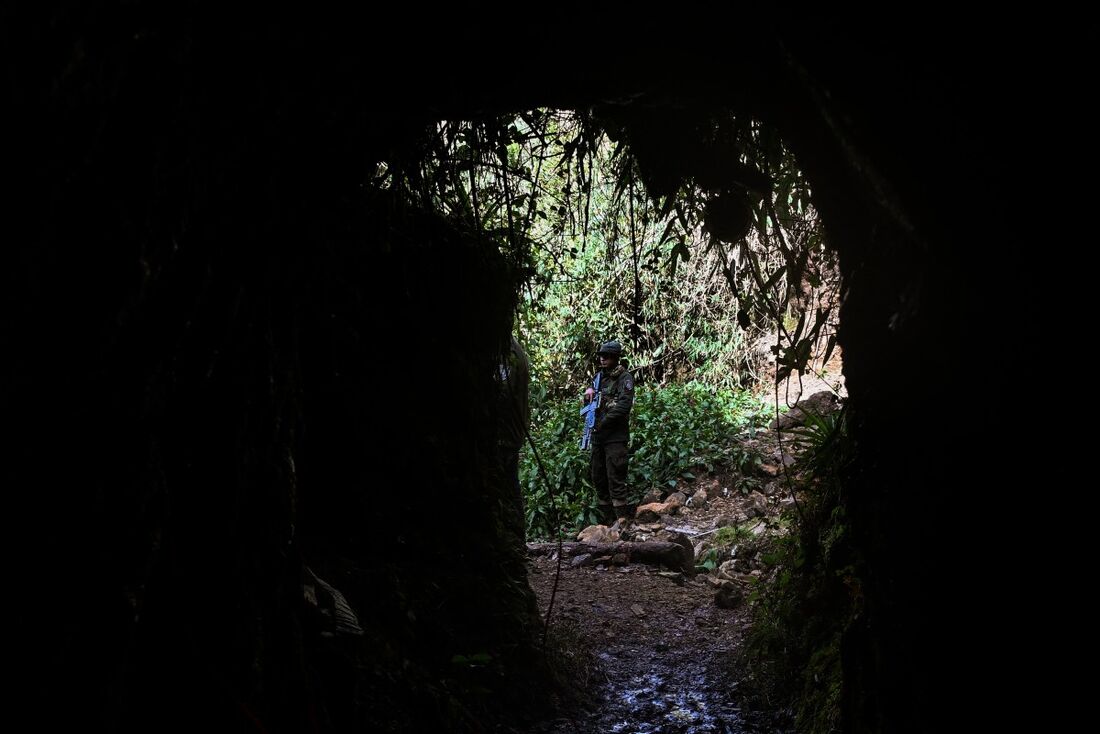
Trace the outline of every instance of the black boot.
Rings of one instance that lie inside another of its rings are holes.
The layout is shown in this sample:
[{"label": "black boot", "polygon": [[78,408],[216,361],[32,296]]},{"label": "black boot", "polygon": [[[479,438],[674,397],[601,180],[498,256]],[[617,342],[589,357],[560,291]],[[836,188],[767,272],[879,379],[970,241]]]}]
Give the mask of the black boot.
[{"label": "black boot", "polygon": [[635,512],[633,506],[615,506],[616,519],[615,522],[617,528],[624,528],[630,526],[633,522]]}]

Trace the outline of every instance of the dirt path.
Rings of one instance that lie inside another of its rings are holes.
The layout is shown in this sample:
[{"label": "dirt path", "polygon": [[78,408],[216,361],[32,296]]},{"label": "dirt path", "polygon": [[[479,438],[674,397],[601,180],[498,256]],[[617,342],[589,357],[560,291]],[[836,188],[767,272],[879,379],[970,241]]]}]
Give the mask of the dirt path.
[{"label": "dirt path", "polygon": [[[569,626],[598,660],[599,675],[594,681],[600,703],[594,710],[551,723],[538,731],[549,732],[737,732],[744,731],[730,685],[731,655],[740,642],[745,622],[744,610],[724,610],[713,605],[714,590],[703,576],[677,583],[658,574],[658,570],[638,566],[600,567],[563,570],[555,603],[554,624]],[[555,561],[541,557],[533,564],[531,581],[544,612],[554,580]]]},{"label": "dirt path", "polygon": [[[593,708],[531,730],[543,734],[602,732],[632,734],[782,731],[773,715],[741,711],[735,694],[738,680],[737,655],[750,621],[750,608],[743,602],[727,609],[715,604],[717,570],[688,577],[641,564],[617,565],[611,561],[574,567],[568,558],[563,561],[551,625],[592,658],[591,673],[585,684],[598,701]],[[778,472],[779,452],[766,438],[755,446],[770,463],[749,481],[736,476],[699,477],[687,491],[704,489],[709,497],[704,507],[691,507],[660,518],[664,528],[685,533],[696,545],[714,536],[714,528],[735,518],[742,527],[752,527],[757,536],[778,531],[774,521],[790,501],[771,472]],[[529,559],[530,580],[544,615],[554,583],[557,561],[552,555]],[[737,573],[727,569],[747,597],[755,578],[767,573],[755,559],[743,556]],[[755,494],[742,493],[740,484],[757,488]]]}]

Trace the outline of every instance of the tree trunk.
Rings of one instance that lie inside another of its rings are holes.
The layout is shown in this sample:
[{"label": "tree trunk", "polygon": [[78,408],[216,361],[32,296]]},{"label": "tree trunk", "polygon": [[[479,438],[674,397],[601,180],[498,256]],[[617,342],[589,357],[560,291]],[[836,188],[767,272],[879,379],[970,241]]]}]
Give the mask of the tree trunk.
[{"label": "tree trunk", "polygon": [[[593,562],[602,557],[610,557],[611,562],[638,563],[661,565],[689,574],[694,574],[694,559],[690,550],[675,542],[651,540],[642,542],[586,543],[582,542],[566,542],[561,544],[563,556],[574,559],[575,566]],[[552,556],[558,550],[558,543],[554,542],[527,543],[528,555],[535,556],[547,555]],[[591,558],[578,561],[581,557],[589,554]]]}]

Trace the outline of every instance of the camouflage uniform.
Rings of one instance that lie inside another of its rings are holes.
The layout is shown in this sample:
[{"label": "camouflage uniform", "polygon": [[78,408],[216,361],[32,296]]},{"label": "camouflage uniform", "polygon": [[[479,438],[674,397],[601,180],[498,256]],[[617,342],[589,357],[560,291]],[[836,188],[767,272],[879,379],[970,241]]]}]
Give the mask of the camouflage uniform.
[{"label": "camouflage uniform", "polygon": [[[600,381],[600,404],[597,410],[595,427],[592,438],[591,477],[597,492],[601,520],[609,525],[615,519],[629,518],[633,516],[634,508],[628,497],[626,481],[628,465],[629,419],[634,397],[634,379],[624,364],[618,364],[611,368],[602,370]],[[613,345],[622,351],[616,342],[609,342],[603,346]]]}]

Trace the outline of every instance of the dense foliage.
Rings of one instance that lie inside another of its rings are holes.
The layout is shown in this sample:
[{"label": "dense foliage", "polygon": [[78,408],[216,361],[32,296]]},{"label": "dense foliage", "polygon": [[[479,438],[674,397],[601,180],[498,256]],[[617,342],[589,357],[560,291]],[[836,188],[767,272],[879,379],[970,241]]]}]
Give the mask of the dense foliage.
[{"label": "dense foliage", "polygon": [[[656,131],[613,108],[596,108],[583,113],[536,109],[516,115],[441,122],[425,130],[416,150],[430,157],[391,155],[377,169],[370,185],[443,212],[455,223],[499,243],[522,290],[519,329],[545,385],[561,396],[586,376],[586,362],[597,342],[615,335],[627,345],[634,368],[657,381],[699,379],[719,387],[755,383],[761,356],[776,352],[780,375],[808,368],[812,354],[827,354],[835,337],[837,280],[834,253],[827,248],[805,179],[775,131],[753,120],[724,113],[681,115],[664,121],[666,129]],[[650,146],[678,139],[677,132],[698,144],[668,154],[683,159],[679,172],[653,165],[654,157],[642,155]]]},{"label": "dense foliage", "polygon": [[[639,387],[632,420],[632,455],[627,482],[637,501],[649,487],[673,488],[683,479],[694,479],[693,470],[721,464],[745,467],[754,459],[735,442],[736,435],[759,428],[767,418],[766,406],[746,391],[716,390],[696,381],[657,388]],[[579,449],[581,423],[578,419],[579,400],[567,401],[540,400],[533,419],[532,437],[537,448],[538,462],[528,448],[521,469],[521,483],[525,489],[529,534],[538,537],[553,536],[558,522],[570,530],[596,521],[596,495],[589,478],[588,453]]]}]

